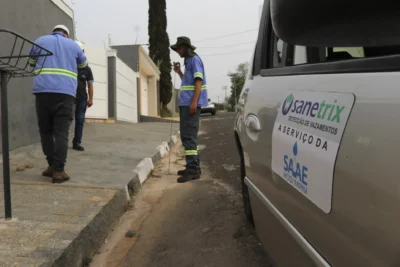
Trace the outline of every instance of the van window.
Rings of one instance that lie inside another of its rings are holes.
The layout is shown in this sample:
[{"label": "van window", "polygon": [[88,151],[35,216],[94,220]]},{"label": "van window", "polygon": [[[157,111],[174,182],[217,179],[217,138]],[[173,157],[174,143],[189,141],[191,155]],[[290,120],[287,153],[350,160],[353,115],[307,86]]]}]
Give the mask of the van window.
[{"label": "van window", "polygon": [[256,52],[260,49],[256,48],[260,45],[257,43],[253,58],[252,75],[252,76],[256,76],[260,74],[260,55]]},{"label": "van window", "polygon": [[[311,47],[289,44],[277,37],[273,29],[270,15],[266,17],[267,23],[260,29],[260,33],[264,33],[264,39],[260,46],[258,46],[260,58],[260,73],[262,77],[269,76],[296,75],[327,73],[342,73],[372,71],[388,71],[392,70],[399,71],[400,61],[400,45],[373,47],[364,46],[354,47]],[[362,60],[373,58],[375,60]]]},{"label": "van window", "polygon": [[325,54],[326,60],[327,62],[334,61],[365,58],[365,56],[363,47],[331,47],[325,49],[326,53]]},{"label": "van window", "polygon": [[292,64],[297,65],[305,64],[308,62],[307,59],[307,47],[303,46],[295,46],[294,49],[294,63]]},{"label": "van window", "polygon": [[274,40],[271,46],[270,46],[272,50],[270,56],[272,60],[272,64],[271,68],[278,68],[287,66],[291,65],[292,57],[293,53],[288,53],[288,48],[287,50],[288,45],[287,43],[280,39],[275,35],[273,31],[271,31],[271,36]]},{"label": "van window", "polygon": [[309,64],[321,63],[326,62],[331,62],[344,61],[358,59],[377,57],[393,55],[400,54],[400,46],[390,47],[324,47],[313,47],[295,46],[294,53],[294,65]]},{"label": "van window", "polygon": [[276,49],[274,49],[276,54],[274,56],[275,61],[274,62],[274,66],[272,67],[280,67],[282,64],[283,59],[282,55],[283,51],[283,41],[277,37],[275,35],[275,43]]},{"label": "van window", "polygon": [[345,52],[349,53],[352,57],[357,58],[361,58],[365,57],[364,52],[364,48],[362,47],[334,47],[333,49],[333,53],[341,52]]}]

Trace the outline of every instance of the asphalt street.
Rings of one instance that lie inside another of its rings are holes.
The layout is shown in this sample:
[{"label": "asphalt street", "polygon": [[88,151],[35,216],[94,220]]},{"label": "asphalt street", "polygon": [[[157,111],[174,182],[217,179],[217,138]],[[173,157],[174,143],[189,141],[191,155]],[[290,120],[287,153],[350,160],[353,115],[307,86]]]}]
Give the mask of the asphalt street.
[{"label": "asphalt street", "polygon": [[231,186],[239,193],[241,189],[240,176],[240,163],[233,132],[235,113],[231,112],[220,112],[215,116],[209,116],[206,114],[202,115],[201,120],[201,130],[199,138],[199,142],[201,150],[201,162],[206,166],[210,176]]}]

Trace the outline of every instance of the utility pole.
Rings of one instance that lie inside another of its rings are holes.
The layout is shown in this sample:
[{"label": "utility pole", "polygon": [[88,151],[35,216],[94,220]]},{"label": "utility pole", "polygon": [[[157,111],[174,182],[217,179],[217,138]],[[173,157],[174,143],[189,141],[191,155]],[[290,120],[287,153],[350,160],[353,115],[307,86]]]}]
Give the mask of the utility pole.
[{"label": "utility pole", "polygon": [[237,102],[237,98],[236,91],[234,88],[234,94],[235,102],[234,100],[235,105],[235,109],[236,111]]},{"label": "utility pole", "polygon": [[223,86],[222,89],[225,90],[225,106],[227,109],[228,105],[228,99],[227,92],[228,86]]},{"label": "utility pole", "polygon": [[109,49],[112,45],[111,34],[108,34],[108,47]]},{"label": "utility pole", "polygon": [[136,33],[136,35],[135,46],[137,44],[139,32],[140,32],[140,26],[138,25],[136,25],[134,29]]},{"label": "utility pole", "polygon": [[227,99],[227,92],[228,86],[223,86],[222,89],[225,90],[225,99]]}]

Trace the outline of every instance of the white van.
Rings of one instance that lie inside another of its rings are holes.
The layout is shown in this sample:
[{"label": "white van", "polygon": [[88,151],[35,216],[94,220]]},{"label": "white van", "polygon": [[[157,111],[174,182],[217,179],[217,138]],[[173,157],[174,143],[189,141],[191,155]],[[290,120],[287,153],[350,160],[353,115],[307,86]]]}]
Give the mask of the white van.
[{"label": "white van", "polygon": [[400,8],[395,6],[395,2],[383,1],[365,1],[265,0],[258,39],[248,77],[239,100],[239,109],[235,123],[235,135],[241,160],[241,170],[245,213],[249,220],[254,223],[260,238],[277,265],[294,267],[325,266],[353,267],[358,266],[400,266],[400,173],[399,169],[400,127]]}]

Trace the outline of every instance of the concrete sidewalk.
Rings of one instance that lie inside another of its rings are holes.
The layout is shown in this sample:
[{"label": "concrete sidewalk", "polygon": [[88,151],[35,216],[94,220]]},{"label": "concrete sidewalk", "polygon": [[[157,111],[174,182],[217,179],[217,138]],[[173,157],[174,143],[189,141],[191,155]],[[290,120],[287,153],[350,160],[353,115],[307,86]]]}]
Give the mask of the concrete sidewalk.
[{"label": "concrete sidewalk", "polygon": [[[40,144],[37,144],[11,152],[11,168],[13,217],[17,220],[10,222],[0,222],[0,266],[82,266],[91,259],[92,255],[102,243],[108,231],[124,212],[129,199],[128,191],[132,194],[139,190],[141,183],[147,176],[151,168],[165,155],[167,143],[171,140],[171,124],[161,123],[142,123],[134,125],[120,124],[85,124],[84,140],[85,152],[69,151],[66,170],[71,176],[71,181],[60,185],[51,185],[51,178],[41,177],[41,171],[47,167]],[[0,191],[0,218],[4,218],[3,186],[1,180]],[[173,123],[173,134],[177,133],[177,125]],[[173,136],[174,141],[179,136]]]}]

